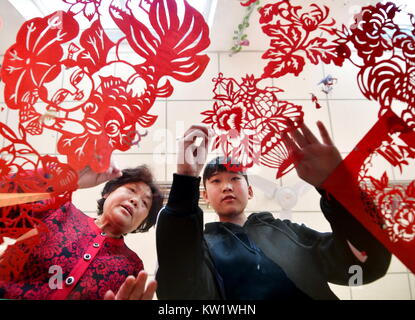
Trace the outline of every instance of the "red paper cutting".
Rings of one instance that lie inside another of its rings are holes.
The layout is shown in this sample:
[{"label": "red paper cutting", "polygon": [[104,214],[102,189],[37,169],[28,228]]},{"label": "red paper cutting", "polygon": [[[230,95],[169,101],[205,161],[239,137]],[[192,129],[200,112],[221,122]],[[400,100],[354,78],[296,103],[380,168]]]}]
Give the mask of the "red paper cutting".
[{"label": "red paper cutting", "polygon": [[[378,101],[381,106],[379,116],[391,108],[395,99],[404,102],[406,106],[400,115],[411,128],[415,128],[415,100],[413,79],[415,72],[415,20],[413,14],[408,14],[408,25],[412,25],[412,32],[406,32],[400,28],[396,20],[396,15],[401,11],[393,2],[379,3],[375,6],[370,5],[362,8],[361,12],[356,16],[355,23],[349,28],[344,27],[337,31],[339,38],[335,41],[338,45],[338,51],[341,56],[348,59],[360,69],[358,75],[358,86],[367,99]],[[352,54],[352,50],[356,51],[358,58]]]},{"label": "red paper cutting", "polygon": [[322,107],[319,102],[318,98],[312,93],[311,94],[311,99],[314,104],[316,109],[320,109]]},{"label": "red paper cutting", "polygon": [[[32,202],[21,197],[17,205],[4,205],[0,200],[0,244],[4,237],[17,239],[34,230],[41,232],[47,232],[47,227],[36,217],[36,213],[56,208],[71,199],[72,192],[77,189],[78,174],[66,164],[59,162],[56,157],[42,156],[26,141],[25,132],[20,125],[18,135],[11,128],[0,122],[0,136],[5,139],[5,146],[0,149],[0,195],[9,194],[20,194],[30,200],[32,194],[46,194],[45,199],[41,202]],[[0,269],[0,279],[6,279],[16,276],[20,271],[29,255],[31,249],[38,243],[39,237],[36,235],[25,241],[25,249],[12,245],[1,258]]]},{"label": "red paper cutting", "polygon": [[[257,84],[261,79],[282,77],[287,74],[292,73],[297,76],[302,72],[307,59],[314,64],[321,62],[342,65],[344,58],[338,55],[336,43],[331,43],[321,35],[335,36],[334,19],[329,19],[329,9],[325,6],[321,8],[315,4],[311,4],[310,11],[301,13],[302,6],[294,6],[287,0],[283,0],[272,4],[267,4],[259,10],[263,32],[272,38],[270,44],[271,48],[264,53],[262,59],[273,59],[267,64],[261,77],[247,76],[240,84],[234,78],[224,78],[222,74],[213,81],[217,83],[214,90],[216,102],[211,110],[201,113],[206,117],[203,122],[212,125],[217,135],[213,149],[221,149],[225,155],[241,165],[237,166],[228,164],[229,169],[240,170],[242,165],[245,169],[259,163],[278,170],[275,177],[279,178],[293,168],[293,160],[281,138],[282,134],[288,130],[289,125],[296,129],[303,121],[303,114],[301,107],[278,99],[277,94],[282,89],[269,87],[262,89],[258,88]],[[316,98],[312,97],[317,109],[321,107]],[[247,1],[240,4],[248,6],[255,1]]]},{"label": "red paper cutting", "polygon": [[415,180],[411,181],[405,185],[391,183],[386,171],[376,177],[373,171],[373,158],[380,158],[401,171],[407,170],[408,162],[415,159],[415,134],[409,126],[389,109],[369,131],[350,154],[329,177],[321,187],[326,190],[347,208],[362,224],[368,230],[407,266],[415,273]]},{"label": "red paper cutting", "polygon": [[310,4],[310,11],[300,13],[302,6],[294,6],[287,0],[283,0],[273,4],[268,4],[261,8],[260,13],[260,23],[264,25],[262,29],[265,34],[272,38],[270,44],[270,48],[262,56],[263,59],[272,59],[265,68],[262,78],[269,77],[277,78],[285,75],[291,73],[297,76],[301,73],[306,63],[306,58],[313,64],[317,65],[320,61],[327,64],[332,63],[340,67],[345,59],[337,54],[337,47],[335,43],[331,43],[321,35],[332,36],[336,33],[332,27],[336,24],[334,19],[329,19],[329,8],[325,6],[322,8],[315,4]]},{"label": "red paper cutting", "polygon": [[301,126],[303,119],[303,112],[301,106],[279,99],[277,93],[282,92],[280,88],[272,87],[260,88],[257,83],[261,80],[247,75],[239,84],[234,78],[224,78],[222,73],[218,78],[212,79],[215,83],[214,92],[215,103],[212,109],[201,113],[206,117],[203,122],[211,125],[217,136],[214,142],[213,149],[221,149],[225,156],[231,158],[233,162],[240,163],[239,167],[228,164],[229,169],[240,170],[241,166],[246,169],[251,167],[255,164],[260,164],[277,169],[277,179],[293,168],[293,160],[281,138],[282,134],[289,130],[289,128]]},{"label": "red paper cutting", "polygon": [[[1,69],[1,78],[5,85],[4,94],[7,107],[18,112],[19,122],[15,129],[0,122],[0,133],[7,143],[1,150],[0,167],[1,182],[0,193],[27,193],[27,199],[33,199],[32,195],[51,198],[42,202],[22,203],[22,196],[14,206],[1,205],[0,228],[0,244],[6,236],[15,239],[35,229],[43,231],[41,222],[36,217],[36,212],[52,209],[69,200],[73,191],[77,188],[77,171],[89,165],[95,172],[104,172],[109,166],[111,153],[115,150],[126,151],[141,140],[140,129],[152,126],[158,117],[149,111],[157,98],[170,96],[174,90],[168,78],[190,83],[202,75],[209,61],[207,54],[199,54],[209,46],[209,29],[201,14],[184,1],[180,18],[178,4],[172,0],[142,0],[122,2],[112,1],[105,4],[99,0],[62,0],[70,5],[67,11],[59,11],[42,18],[35,18],[24,23],[17,34],[16,41],[5,53]],[[60,134],[56,150],[67,158],[66,163],[59,162],[57,158],[41,154],[30,145],[30,138],[48,132],[54,132]],[[28,244],[26,252],[2,258],[0,274],[7,277],[13,270],[20,270],[31,248]],[[102,15],[110,16],[122,34],[117,40],[111,40],[102,25]],[[80,33],[78,17],[89,20],[89,26]],[[124,51],[134,52],[134,59],[124,57]],[[29,243],[34,244],[36,237],[32,237]],[[7,252],[18,252],[11,247]]]},{"label": "red paper cutting", "polygon": [[[79,43],[74,43],[80,28],[72,12],[60,12],[24,23],[17,37],[17,42],[6,52],[2,70],[7,106],[13,109],[19,109],[24,131],[32,135],[40,135],[45,128],[63,134],[58,143],[58,152],[67,156],[69,164],[75,169],[81,169],[87,165],[97,172],[103,172],[108,166],[111,153],[115,150],[127,150],[131,147],[127,138],[134,139],[129,132],[136,133],[136,127],[151,127],[158,117],[149,113],[156,98],[170,96],[173,90],[169,80],[160,81],[162,77],[169,76],[180,81],[189,82],[198,78],[204,71],[209,60],[208,56],[197,54],[209,45],[208,28],[201,14],[184,2],[184,18],[179,20],[176,1],[153,0],[147,11],[152,31],[135,17],[129,5],[121,8],[111,4],[109,14],[125,36],[116,43],[110,41],[98,18],[81,34]],[[100,1],[78,1],[70,1],[72,11],[83,12],[90,20],[94,17]],[[119,55],[111,60],[107,53],[114,48],[118,54],[120,46],[126,44],[143,60],[132,63],[121,59]],[[122,76],[114,75],[114,67],[124,72]],[[67,86],[59,88],[62,75]],[[140,5],[150,3],[141,0]],[[64,50],[63,44],[70,45]]]}]

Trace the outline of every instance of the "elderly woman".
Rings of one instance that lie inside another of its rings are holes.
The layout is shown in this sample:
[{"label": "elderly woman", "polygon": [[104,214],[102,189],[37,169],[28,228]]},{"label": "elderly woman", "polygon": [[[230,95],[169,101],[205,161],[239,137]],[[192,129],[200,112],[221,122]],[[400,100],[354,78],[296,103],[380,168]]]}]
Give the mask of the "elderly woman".
[{"label": "elderly woman", "polygon": [[93,187],[108,180],[103,189],[101,198],[98,202],[98,217],[94,219],[84,214],[69,201],[56,210],[50,210],[36,216],[48,226],[48,233],[40,233],[40,243],[31,254],[18,278],[11,281],[0,281],[0,298],[15,299],[152,299],[156,285],[154,280],[144,289],[147,275],[143,270],[143,263],[136,253],[129,249],[124,242],[124,235],[133,232],[146,232],[154,225],[163,200],[160,192],[154,183],[152,175],[146,165],[121,171],[112,163],[106,173],[98,174],[87,168],[79,173],[79,188]]}]

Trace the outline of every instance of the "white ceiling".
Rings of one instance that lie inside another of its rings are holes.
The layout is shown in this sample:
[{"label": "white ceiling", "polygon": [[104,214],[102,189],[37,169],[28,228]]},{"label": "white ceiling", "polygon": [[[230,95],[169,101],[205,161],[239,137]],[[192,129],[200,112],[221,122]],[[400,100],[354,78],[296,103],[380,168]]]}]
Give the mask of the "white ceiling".
[{"label": "white ceiling", "polygon": [[0,55],[2,55],[6,50],[9,47],[15,42],[15,38],[18,31],[23,22],[25,21],[21,14],[17,12],[17,10],[6,0],[0,0],[0,17],[1,21],[0,34]]}]

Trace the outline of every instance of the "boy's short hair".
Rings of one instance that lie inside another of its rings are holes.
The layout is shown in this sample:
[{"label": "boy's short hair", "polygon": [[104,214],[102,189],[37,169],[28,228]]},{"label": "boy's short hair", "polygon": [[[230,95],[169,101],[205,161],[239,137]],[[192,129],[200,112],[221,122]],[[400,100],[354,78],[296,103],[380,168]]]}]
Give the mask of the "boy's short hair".
[{"label": "boy's short hair", "polygon": [[210,179],[214,175],[220,172],[233,172],[242,175],[245,179],[248,185],[249,185],[248,177],[247,176],[246,171],[240,164],[235,162],[229,157],[219,156],[207,163],[204,169],[202,178],[204,187],[206,187],[206,180]]},{"label": "boy's short hair", "polygon": [[135,168],[122,169],[122,176],[111,180],[106,183],[101,193],[102,198],[98,200],[97,214],[100,215],[103,213],[103,208],[105,200],[104,195],[109,194],[121,186],[130,183],[143,182],[150,187],[152,195],[152,203],[148,215],[138,228],[131,233],[147,232],[156,222],[158,213],[163,205],[163,195],[155,183],[150,169],[146,165],[142,165]]}]

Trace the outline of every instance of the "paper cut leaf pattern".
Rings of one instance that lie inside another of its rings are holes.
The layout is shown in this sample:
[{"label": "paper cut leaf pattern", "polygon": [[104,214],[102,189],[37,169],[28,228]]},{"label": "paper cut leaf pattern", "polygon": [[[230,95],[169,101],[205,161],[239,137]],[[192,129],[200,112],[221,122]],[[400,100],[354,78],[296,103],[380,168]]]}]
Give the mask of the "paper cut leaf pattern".
[{"label": "paper cut leaf pattern", "polygon": [[[367,99],[377,101],[380,106],[378,115],[379,119],[344,161],[321,186],[338,200],[376,237],[413,272],[415,272],[415,209],[414,192],[415,180],[393,183],[385,170],[376,175],[373,171],[375,159],[380,159],[400,172],[408,172],[415,158],[415,140],[414,129],[415,125],[414,92],[413,78],[415,61],[415,21],[412,14],[407,14],[410,30],[399,28],[397,17],[401,9],[391,2],[365,6],[355,18],[355,23],[349,28],[345,26],[335,32],[339,38],[333,41],[337,44],[338,55],[350,61],[359,68],[357,79],[360,90]],[[395,108],[398,102],[403,107]]]}]

